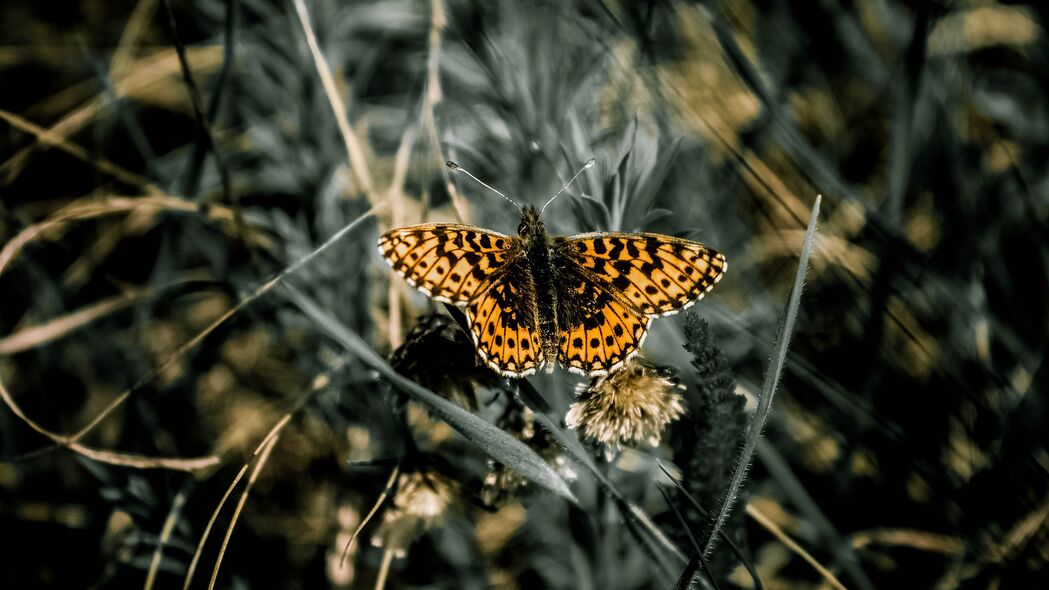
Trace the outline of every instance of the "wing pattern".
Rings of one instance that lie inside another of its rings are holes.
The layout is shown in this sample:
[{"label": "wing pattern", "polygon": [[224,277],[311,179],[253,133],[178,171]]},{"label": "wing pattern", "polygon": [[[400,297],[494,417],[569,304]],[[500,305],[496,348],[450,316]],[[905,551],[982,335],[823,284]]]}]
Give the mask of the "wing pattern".
[{"label": "wing pattern", "polygon": [[657,234],[594,233],[560,238],[553,240],[553,266],[560,285],[558,290],[559,362],[571,371],[588,375],[600,375],[615,371],[637,353],[644,340],[652,318],[672,314],[690,306],[705,295],[720,279],[727,266],[723,255],[699,243]]},{"label": "wing pattern", "polygon": [[616,370],[637,353],[645,338],[651,320],[615,295],[613,289],[590,277],[570,262],[554,258],[555,273],[558,277],[557,289],[559,337],[559,362],[572,372],[589,375],[605,374]]},{"label": "wing pattern", "polygon": [[425,224],[388,231],[379,238],[379,253],[407,282],[435,300],[465,306],[470,328],[478,353],[488,366],[505,376],[520,377],[534,372],[541,364],[540,336],[537,325],[536,296],[520,239],[470,226],[449,224]]},{"label": "wing pattern", "polygon": [[388,231],[380,237],[378,247],[380,253],[390,266],[410,284],[436,300],[459,305],[468,303],[482,292],[488,283],[497,275],[507,262],[519,256],[520,244],[517,238],[469,226],[452,224],[422,224]]},{"label": "wing pattern", "polygon": [[466,308],[473,338],[482,359],[491,367],[505,376],[519,377],[535,372],[543,363],[538,325],[535,292],[530,273],[523,267],[525,259],[519,259],[510,264],[501,277],[507,279],[497,281]]},{"label": "wing pattern", "polygon": [[559,255],[577,264],[598,283],[610,286],[626,303],[649,317],[671,315],[690,306],[703,297],[721,278],[727,267],[725,257],[720,253],[702,244],[665,235],[646,233],[595,233],[554,239],[554,249]]}]

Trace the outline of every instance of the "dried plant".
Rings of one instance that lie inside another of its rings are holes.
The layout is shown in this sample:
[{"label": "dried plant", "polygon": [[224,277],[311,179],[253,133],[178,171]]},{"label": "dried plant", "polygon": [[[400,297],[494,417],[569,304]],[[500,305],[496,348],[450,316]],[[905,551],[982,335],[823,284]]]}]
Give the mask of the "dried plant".
[{"label": "dried plant", "polygon": [[608,375],[593,378],[588,385],[579,385],[577,401],[573,403],[565,417],[568,427],[579,431],[585,438],[598,442],[603,446],[606,457],[610,458],[625,446],[648,445],[657,446],[666,427],[680,417],[684,411],[681,392],[685,388],[674,380],[667,369],[655,366],[636,356],[625,367]]}]

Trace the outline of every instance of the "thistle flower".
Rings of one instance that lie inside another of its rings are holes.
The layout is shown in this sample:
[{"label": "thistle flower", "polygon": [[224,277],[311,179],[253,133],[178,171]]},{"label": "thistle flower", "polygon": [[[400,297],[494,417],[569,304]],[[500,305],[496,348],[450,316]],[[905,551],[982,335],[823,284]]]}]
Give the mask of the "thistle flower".
[{"label": "thistle flower", "polygon": [[581,386],[577,392],[579,400],[570,407],[565,418],[567,427],[580,430],[585,437],[602,444],[609,460],[624,446],[635,446],[645,442],[657,447],[665,427],[684,413],[682,397],[679,391],[685,388],[671,378],[669,372],[639,359],[635,359],[619,370],[608,375],[592,379],[588,386]]},{"label": "thistle flower", "polygon": [[405,557],[407,547],[428,530],[441,523],[455,495],[454,485],[452,481],[433,471],[415,471],[402,473],[399,477],[397,491],[391,505],[383,515],[383,519],[371,540],[372,546],[388,548],[393,551],[395,557]]}]

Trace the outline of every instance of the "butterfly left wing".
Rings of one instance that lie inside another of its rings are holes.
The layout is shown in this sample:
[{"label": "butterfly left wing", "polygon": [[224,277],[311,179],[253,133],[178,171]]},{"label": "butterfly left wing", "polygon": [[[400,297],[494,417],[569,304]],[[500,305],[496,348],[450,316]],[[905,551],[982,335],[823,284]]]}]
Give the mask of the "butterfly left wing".
[{"label": "butterfly left wing", "polygon": [[535,290],[520,239],[470,226],[451,224],[424,224],[388,231],[379,238],[379,251],[392,268],[412,285],[436,300],[465,306],[471,332],[479,354],[486,364],[505,376],[519,377],[532,373],[542,364],[539,332],[537,328]]},{"label": "butterfly left wing", "polygon": [[690,306],[709,292],[722,277],[728,266],[724,255],[700,243],[664,235],[649,233],[604,233],[598,232],[554,239],[553,249],[556,256],[578,266],[598,283],[609,287],[625,303],[648,317],[670,315]]},{"label": "butterfly left wing", "polygon": [[505,267],[507,263],[521,255],[520,241],[516,238],[471,226],[439,223],[418,225],[390,230],[379,237],[378,250],[390,266],[410,284],[436,300],[459,305],[467,304],[481,294],[488,285]]}]

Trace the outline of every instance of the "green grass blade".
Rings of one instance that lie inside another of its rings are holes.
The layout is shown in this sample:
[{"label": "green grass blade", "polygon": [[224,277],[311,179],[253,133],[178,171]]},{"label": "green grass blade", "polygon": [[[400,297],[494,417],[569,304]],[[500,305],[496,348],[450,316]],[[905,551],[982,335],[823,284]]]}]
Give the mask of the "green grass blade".
[{"label": "green grass blade", "polygon": [[512,468],[533,482],[574,503],[579,503],[562,478],[537,454],[523,443],[497,427],[399,374],[359,336],[330,314],[323,310],[310,298],[293,286],[284,283],[283,288],[289,299],[324,331],[337,341],[349,352],[359,357],[362,361],[385,377],[398,389],[409,395],[451,426],[466,438],[476,444],[494,459]]},{"label": "green grass blade", "polygon": [[[750,576],[755,590],[764,590],[763,585],[752,563],[744,554],[737,544],[732,540],[731,536],[722,534],[721,537],[730,547],[737,558],[744,567]],[[704,518],[709,518],[709,513],[684,486],[678,479],[671,474],[660,459],[656,459],[656,463],[664,474],[675,486],[679,491]]]},{"label": "green grass blade", "polygon": [[[703,558],[703,552],[684,517],[662,486],[656,485],[658,491],[659,491],[665,502],[672,510],[680,525],[686,533],[690,542],[695,552],[693,558],[699,562],[699,570],[701,568],[707,581],[715,590],[720,590],[720,586],[710,570],[708,562]],[[678,586],[684,583],[692,582],[692,575],[684,575],[679,578]],[[686,572],[693,568],[687,567]],[[690,562],[690,566],[694,565]]]},{"label": "green grass blade", "polygon": [[745,442],[721,507],[704,549],[707,554],[711,551],[721,529],[731,510],[744,478],[767,418],[770,412],[773,399],[785,362],[789,343],[800,303],[801,294],[816,231],[816,225],[822,196],[818,195],[814,203],[800,256],[799,264],[794,283],[773,349],[772,354],[753,419],[745,437]]},{"label": "green grass blade", "polygon": [[816,528],[818,536],[825,540],[826,546],[842,569],[851,577],[854,585],[860,590],[872,590],[876,586],[861,568],[860,559],[852,545],[834,526],[830,520],[791,470],[785,459],[766,441],[760,441],[756,451],[758,459],[802,514],[806,520]]},{"label": "green grass blade", "polygon": [[580,442],[572,435],[564,431],[559,425],[545,410],[550,406],[537,390],[526,380],[521,380],[519,387],[520,400],[535,414],[537,420],[548,432],[574,462],[591,474],[602,489],[613,499],[627,524],[643,544],[647,543],[661,551],[653,556],[664,570],[673,572],[678,563],[686,562],[687,558],[680,548],[661,531],[648,514],[618,490],[614,484],[596,465]]}]

